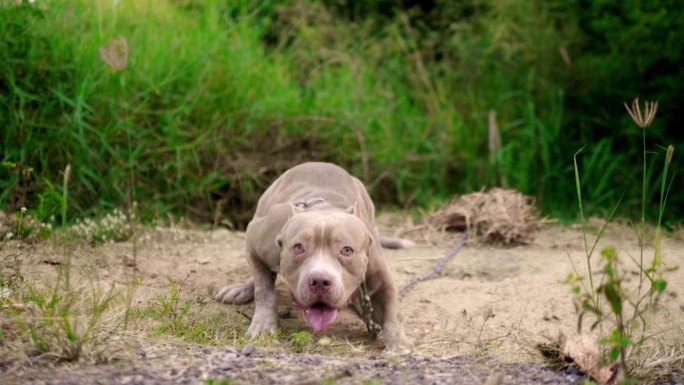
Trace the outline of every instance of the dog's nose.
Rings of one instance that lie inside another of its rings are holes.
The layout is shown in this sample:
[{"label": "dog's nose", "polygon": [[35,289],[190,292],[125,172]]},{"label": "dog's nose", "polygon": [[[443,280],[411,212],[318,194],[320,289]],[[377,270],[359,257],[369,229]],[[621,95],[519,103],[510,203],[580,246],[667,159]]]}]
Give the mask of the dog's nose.
[{"label": "dog's nose", "polygon": [[316,294],[320,294],[327,293],[331,288],[333,283],[331,278],[326,276],[314,276],[309,279],[309,287],[312,293]]}]

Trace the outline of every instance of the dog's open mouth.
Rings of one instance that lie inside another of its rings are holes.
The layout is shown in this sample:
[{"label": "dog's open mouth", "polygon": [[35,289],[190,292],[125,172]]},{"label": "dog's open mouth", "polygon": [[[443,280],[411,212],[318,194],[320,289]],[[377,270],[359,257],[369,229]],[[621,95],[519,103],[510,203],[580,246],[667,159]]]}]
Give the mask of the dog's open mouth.
[{"label": "dog's open mouth", "polygon": [[296,303],[297,307],[301,308],[304,312],[304,317],[306,321],[314,330],[314,332],[321,332],[328,328],[336,319],[339,310],[320,301],[307,307],[300,304]]},{"label": "dog's open mouth", "polygon": [[312,326],[315,332],[323,331],[334,322],[337,316],[337,309],[330,307],[322,302],[317,302],[310,307],[304,309],[305,320]]}]

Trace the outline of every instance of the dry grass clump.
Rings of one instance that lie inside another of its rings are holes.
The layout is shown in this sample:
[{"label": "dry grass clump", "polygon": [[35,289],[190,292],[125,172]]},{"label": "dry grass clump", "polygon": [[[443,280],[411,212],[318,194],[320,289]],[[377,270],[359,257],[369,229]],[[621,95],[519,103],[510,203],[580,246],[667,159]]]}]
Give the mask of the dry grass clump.
[{"label": "dry grass clump", "polygon": [[439,209],[425,215],[421,224],[406,230],[405,233],[413,238],[421,238],[430,243],[440,243],[440,235],[447,231],[469,231],[469,237],[483,242],[510,245],[530,244],[534,239],[535,232],[543,222],[539,217],[533,198],[514,190],[498,188],[494,188],[490,190],[471,193],[452,200]]},{"label": "dry grass clump", "polygon": [[546,342],[538,344],[537,348],[550,366],[561,369],[571,365],[575,365],[592,379],[593,383],[604,385],[627,384],[656,384],[665,383],[673,380],[684,373],[684,348],[681,342],[681,329],[673,329],[668,332],[651,336],[649,345],[642,348],[637,352],[631,354],[634,370],[630,373],[626,374],[618,364],[609,362],[601,350],[601,343],[597,335],[584,333],[570,337],[560,336],[556,338],[551,338]]}]

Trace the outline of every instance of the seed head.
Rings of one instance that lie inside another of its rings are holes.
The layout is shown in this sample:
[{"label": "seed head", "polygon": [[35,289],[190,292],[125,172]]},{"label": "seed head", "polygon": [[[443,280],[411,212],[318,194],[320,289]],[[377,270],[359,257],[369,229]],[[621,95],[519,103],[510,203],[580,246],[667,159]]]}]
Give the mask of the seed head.
[{"label": "seed head", "polygon": [[644,104],[644,113],[642,113],[639,103],[639,99],[635,97],[635,99],[632,103],[631,109],[626,103],[624,104],[629,114],[632,119],[640,128],[645,129],[651,125],[656,114],[658,106],[658,102],[652,102],[646,101]]},{"label": "seed head", "polygon": [[120,37],[111,41],[107,47],[100,47],[100,55],[103,61],[109,65],[111,72],[116,72],[121,71],[127,68],[129,52],[129,48],[127,40],[124,37]]}]

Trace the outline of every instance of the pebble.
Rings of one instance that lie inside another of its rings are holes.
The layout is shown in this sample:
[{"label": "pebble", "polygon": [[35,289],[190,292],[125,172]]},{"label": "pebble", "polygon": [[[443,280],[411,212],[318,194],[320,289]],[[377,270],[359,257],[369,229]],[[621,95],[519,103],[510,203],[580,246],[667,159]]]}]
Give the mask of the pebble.
[{"label": "pebble", "polygon": [[249,344],[245,345],[241,352],[242,355],[245,356],[249,356],[253,353],[254,353],[256,349],[253,344]]}]

